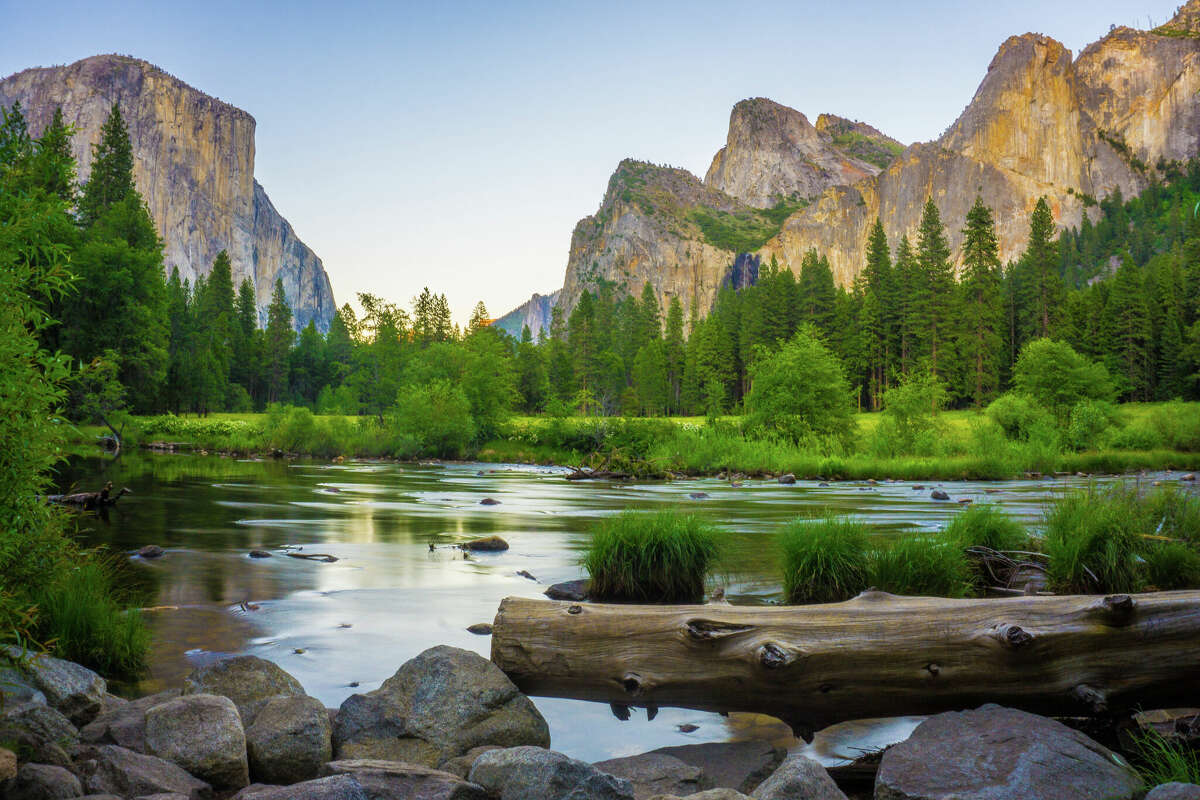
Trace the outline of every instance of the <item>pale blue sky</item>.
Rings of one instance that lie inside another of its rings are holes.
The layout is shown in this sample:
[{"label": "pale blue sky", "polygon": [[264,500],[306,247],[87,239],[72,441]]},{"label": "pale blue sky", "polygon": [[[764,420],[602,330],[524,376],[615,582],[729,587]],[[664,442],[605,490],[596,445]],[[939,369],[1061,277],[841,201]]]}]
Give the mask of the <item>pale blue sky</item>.
[{"label": "pale blue sky", "polygon": [[253,3],[249,2],[0,2],[6,32],[0,52],[0,75],[113,51],[147,59],[200,89],[250,112],[257,120],[256,176],[301,237],[325,261],[339,305],[364,290],[407,304],[423,285],[447,294],[459,322],[481,298],[495,315],[561,284],[572,228],[578,219],[595,211],[612,170],[623,156],[682,166],[701,176],[724,140],[730,107],[744,97],[766,96],[815,117],[823,111],[861,119],[906,142],[936,138],[968,103],[999,44],[1010,35],[1033,31],[1056,37],[1076,53],[1115,24],[1143,27],[1169,19],[1179,0],[1014,0],[1010,2],[604,2]]}]

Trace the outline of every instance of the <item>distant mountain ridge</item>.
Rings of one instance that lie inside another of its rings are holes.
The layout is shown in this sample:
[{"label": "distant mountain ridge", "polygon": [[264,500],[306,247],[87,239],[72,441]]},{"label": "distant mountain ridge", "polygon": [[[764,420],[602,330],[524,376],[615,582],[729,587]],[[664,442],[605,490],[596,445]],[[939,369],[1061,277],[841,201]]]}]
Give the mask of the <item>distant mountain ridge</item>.
[{"label": "distant mountain ridge", "polygon": [[616,168],[597,213],[579,221],[573,234],[559,304],[568,313],[583,290],[607,281],[637,296],[649,282],[664,305],[674,296],[704,316],[739,253],[752,253],[798,272],[804,253],[813,248],[828,257],[838,283],[849,286],[862,268],[870,226],[880,217],[893,248],[903,234],[913,237],[927,196],[939,207],[955,257],[959,257],[962,221],[978,194],[994,211],[1002,260],[1016,259],[1025,247],[1030,215],[1038,197],[1047,196],[1057,226],[1076,226],[1096,201],[1118,189],[1128,197],[1145,188],[1158,164],[1200,155],[1200,0],[1188,0],[1171,21],[1151,32],[1118,27],[1075,57],[1059,42],[1039,34],[1014,35],[1002,44],[968,107],[937,141],[904,146],[869,125],[822,113],[814,127],[802,113],[761,97],[742,101],[732,109],[727,144],[716,154],[703,182],[684,170],[625,160]]},{"label": "distant mountain ridge", "polygon": [[135,181],[164,240],[166,269],[178,268],[182,277],[191,280],[208,273],[217,253],[224,248],[230,255],[235,283],[248,276],[254,283],[262,320],[277,278],[281,279],[298,330],[312,320],[324,331],[337,310],[329,280],[320,258],[298,238],[291,225],[281,216],[254,177],[255,121],[250,114],[201,92],[147,62],[127,56],[98,55],[64,66],[28,69],[0,80],[0,106],[7,107],[20,100],[32,134],[39,134],[59,106],[66,122],[77,129],[72,144],[82,182],[90,172],[92,147],[114,102],[118,103],[129,130],[133,146]]}]

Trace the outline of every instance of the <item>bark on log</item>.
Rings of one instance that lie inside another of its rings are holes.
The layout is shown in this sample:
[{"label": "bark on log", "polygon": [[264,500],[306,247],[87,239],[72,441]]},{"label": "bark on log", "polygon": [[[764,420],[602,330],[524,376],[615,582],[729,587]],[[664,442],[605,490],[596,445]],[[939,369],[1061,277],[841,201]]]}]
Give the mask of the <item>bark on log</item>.
[{"label": "bark on log", "polygon": [[823,726],[850,719],[941,712],[994,702],[1043,714],[1064,715],[1193,704],[1200,688],[1200,591],[1109,596],[1063,596],[965,600],[905,597],[870,591],[844,603],[796,607],[672,606],[605,605],[508,598],[502,601],[493,625],[492,659],[525,693],[633,705],[678,706],[705,710],[761,712],[780,718],[806,739]]}]

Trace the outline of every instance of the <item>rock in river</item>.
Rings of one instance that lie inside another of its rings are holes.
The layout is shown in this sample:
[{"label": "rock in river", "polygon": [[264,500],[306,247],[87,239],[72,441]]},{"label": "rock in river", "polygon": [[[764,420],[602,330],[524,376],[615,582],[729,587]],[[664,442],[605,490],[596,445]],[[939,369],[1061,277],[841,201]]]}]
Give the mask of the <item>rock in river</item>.
[{"label": "rock in river", "polygon": [[993,798],[1021,798],[1025,800],[1087,800],[1093,798],[1128,800],[1139,796],[1143,781],[1124,759],[1083,734],[1047,718],[994,705],[985,705],[980,709],[939,714],[922,722],[908,739],[887,749],[882,758],[876,782],[875,800],[989,800]]},{"label": "rock in river", "polygon": [[630,781],[636,796],[641,798],[662,794],[669,794],[682,796],[694,794],[710,786],[705,777],[701,768],[687,763],[673,756],[656,752],[649,752],[638,755],[606,760],[592,764],[598,770]]},{"label": "rock in river", "polygon": [[951,499],[947,493],[939,489],[934,489],[931,493],[931,498],[935,500],[939,500],[943,501]]},{"label": "rock in river", "polygon": [[508,543],[502,538],[498,536],[490,536],[472,540],[463,545],[464,549],[471,551],[494,552],[501,552],[509,549]]},{"label": "rock in river", "polygon": [[433,767],[481,745],[513,746],[526,744],[549,747],[548,725],[529,699],[491,662],[474,653],[447,646],[430,648],[405,664],[378,689],[370,693],[352,695],[341,705],[334,727],[333,743],[336,759],[376,759],[411,762]]},{"label": "rock in river", "polygon": [[587,579],[576,580],[553,584],[545,590],[543,594],[552,600],[563,600],[576,602],[587,600],[589,583]]}]

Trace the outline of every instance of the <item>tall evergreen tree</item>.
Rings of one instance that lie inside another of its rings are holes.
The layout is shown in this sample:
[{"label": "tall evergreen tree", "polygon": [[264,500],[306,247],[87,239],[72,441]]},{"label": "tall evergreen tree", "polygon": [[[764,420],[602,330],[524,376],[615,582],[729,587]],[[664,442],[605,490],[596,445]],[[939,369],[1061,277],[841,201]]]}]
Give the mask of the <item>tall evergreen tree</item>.
[{"label": "tall evergreen tree", "polygon": [[683,328],[683,314],[681,301],[678,296],[672,296],[668,308],[664,342],[668,381],[670,389],[669,406],[669,413],[677,413],[681,412],[683,377],[685,362],[685,342]]},{"label": "tall evergreen tree", "polygon": [[864,281],[861,322],[863,342],[869,375],[869,390],[873,409],[878,410],[883,392],[887,390],[892,362],[896,326],[891,258],[886,236],[881,221],[878,217],[869,235],[866,261],[863,272]]},{"label": "tall evergreen tree", "polygon": [[831,269],[828,260],[814,250],[810,250],[803,257],[798,285],[800,316],[801,320],[813,323],[823,335],[829,336],[833,331],[836,314],[835,306],[837,299],[837,293]]},{"label": "tall evergreen tree", "polygon": [[1053,240],[1054,232],[1054,223],[1045,197],[1040,197],[1031,216],[1029,244],[1021,262],[1021,272],[1024,278],[1019,299],[1023,308],[1021,327],[1021,342],[1053,336],[1064,298],[1064,287],[1058,271],[1057,248]]},{"label": "tall evergreen tree", "polygon": [[897,246],[894,270],[894,302],[897,319],[897,335],[899,346],[899,361],[901,373],[905,375],[911,374],[919,361],[920,344],[925,319],[918,306],[918,272],[916,255],[906,234]]},{"label": "tall evergreen tree", "polygon": [[930,358],[930,370],[935,377],[939,377],[939,358],[951,337],[952,323],[952,306],[954,287],[954,274],[950,259],[950,251],[938,210],[931,197],[926,202],[919,227],[916,260],[918,273],[914,303],[920,324],[922,341],[920,352]]},{"label": "tall evergreen tree", "polygon": [[268,402],[279,402],[286,398],[289,376],[289,356],[295,337],[292,322],[292,311],[286,300],[281,279],[277,279],[268,310],[268,316],[264,339],[264,365],[266,376],[266,389]]},{"label": "tall evergreen tree", "polygon": [[526,412],[533,413],[542,410],[550,393],[550,386],[542,350],[534,345],[531,331],[528,325],[523,325],[521,340],[516,347],[515,365],[517,376],[517,388],[521,395],[521,405]]},{"label": "tall evergreen tree", "polygon": [[969,392],[976,407],[981,407],[993,398],[1000,388],[1000,362],[1002,350],[1003,310],[1001,300],[1000,269],[997,240],[991,211],[978,196],[967,217],[964,233],[963,267],[961,285],[961,323],[959,348],[966,360],[966,372],[969,376]]},{"label": "tall evergreen tree", "polygon": [[93,146],[93,154],[90,177],[84,187],[79,203],[80,218],[85,227],[92,225],[111,207],[123,201],[135,191],[133,172],[134,165],[130,137],[118,105],[114,103],[102,128],[99,142]]},{"label": "tall evergreen tree", "polygon": [[1149,400],[1151,367],[1151,333],[1148,310],[1140,271],[1126,252],[1114,278],[1105,309],[1105,330],[1108,349],[1106,362],[1111,373],[1121,381],[1121,394],[1126,399]]}]

